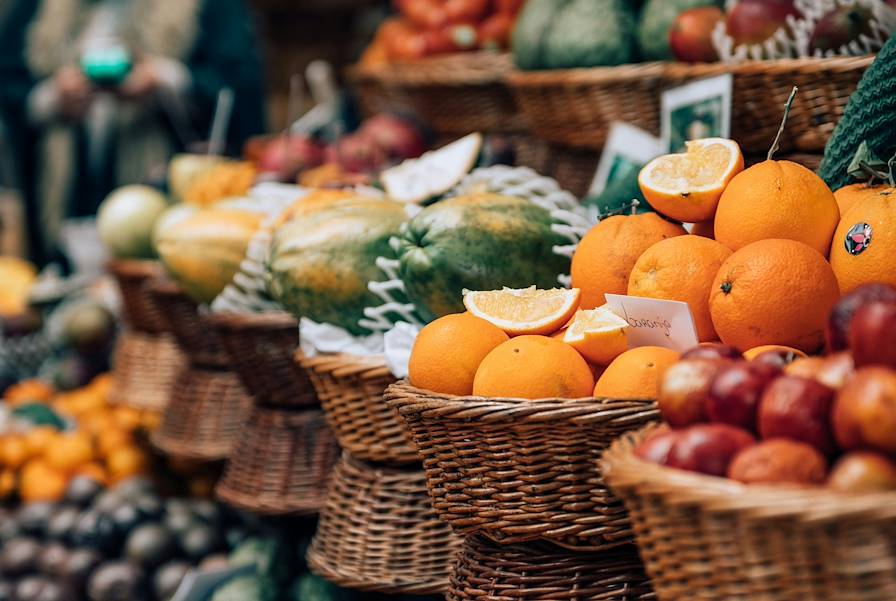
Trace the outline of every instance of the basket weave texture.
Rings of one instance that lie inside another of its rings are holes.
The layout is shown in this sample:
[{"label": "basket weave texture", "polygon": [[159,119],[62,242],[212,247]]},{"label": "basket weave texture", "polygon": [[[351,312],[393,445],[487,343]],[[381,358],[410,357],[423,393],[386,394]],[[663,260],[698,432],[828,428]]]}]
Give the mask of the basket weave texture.
[{"label": "basket weave texture", "polygon": [[442,592],[447,585],[450,568],[461,542],[438,517],[431,507],[423,474],[417,469],[389,468],[365,464],[345,453],[335,470],[327,500],[321,512],[317,530],[307,554],[308,565],[313,571],[340,586],[389,594],[433,594]]},{"label": "basket weave texture", "polygon": [[542,601],[629,601],[655,599],[649,582],[634,548],[626,548],[610,553],[576,553],[545,543],[529,543],[522,545],[500,545],[483,535],[474,535],[466,539],[453,569],[446,597],[448,601],[509,601],[521,600]]},{"label": "basket weave texture", "polygon": [[126,329],[118,338],[112,359],[113,365],[112,373],[113,384],[109,400],[114,404],[149,410],[161,411],[166,407],[172,395],[174,383],[186,366],[186,360],[176,342],[170,334],[155,334]]},{"label": "basket weave texture", "polygon": [[419,458],[409,430],[395,409],[386,404],[383,399],[383,393],[395,380],[381,355],[368,357],[344,354],[332,354],[307,357],[298,350],[295,355],[295,361],[309,374],[321,404],[326,413],[328,422],[343,449],[356,458],[376,463],[385,463],[391,465],[403,465],[419,463]]},{"label": "basket weave texture", "polygon": [[216,494],[223,501],[238,508],[256,513],[272,515],[295,514],[316,514],[323,504],[333,467],[340,453],[337,443],[327,425],[322,411],[314,409],[302,410],[275,409],[256,406],[239,432],[222,479],[217,485]]},{"label": "basket weave texture", "polygon": [[731,136],[738,141],[745,153],[767,152],[779,126],[783,108],[794,84],[802,89],[789,116],[787,127],[780,141],[780,151],[821,152],[845,109],[847,101],[874,57],[845,57],[841,58],[809,58],[746,62],[734,65],[719,64],[691,65],[676,63],[648,63],[611,67],[533,72],[514,71],[506,76],[521,112],[532,131],[541,138],[564,145],[599,149],[604,145],[610,124],[615,121],[629,122],[658,136],[660,130],[661,92],[701,78],[728,73],[733,75],[732,122]]},{"label": "basket weave texture", "polygon": [[450,396],[417,389],[402,381],[388,388],[386,398],[390,406],[397,408],[412,430],[420,452],[434,509],[460,534],[484,533],[504,544],[546,539],[565,547],[582,550],[603,550],[632,543],[632,532],[622,502],[609,492],[597,467],[600,454],[619,435],[658,418],[655,403],[643,401],[621,401],[589,398],[532,400]]},{"label": "basket weave texture", "polygon": [[211,325],[208,316],[201,313],[196,303],[185,294],[176,283],[165,280],[155,280],[148,284],[155,304],[161,313],[166,317],[175,338],[192,365],[213,368],[227,368],[229,358],[225,349]]},{"label": "basket weave texture", "polygon": [[166,277],[164,270],[159,261],[139,260],[119,260],[110,260],[107,264],[107,269],[113,276],[118,286],[121,295],[124,320],[127,325],[137,331],[147,333],[159,333],[167,331],[164,317],[156,304],[151,292],[149,282]]},{"label": "basket weave texture", "polygon": [[822,601],[847,600],[880,601],[896,599],[896,493],[849,495],[816,488],[746,486],[736,482],[647,463],[634,455],[635,446],[658,426],[652,426],[619,438],[605,454],[603,464],[607,480],[629,509],[644,563],[660,599],[703,599],[792,601],[809,599]]}]

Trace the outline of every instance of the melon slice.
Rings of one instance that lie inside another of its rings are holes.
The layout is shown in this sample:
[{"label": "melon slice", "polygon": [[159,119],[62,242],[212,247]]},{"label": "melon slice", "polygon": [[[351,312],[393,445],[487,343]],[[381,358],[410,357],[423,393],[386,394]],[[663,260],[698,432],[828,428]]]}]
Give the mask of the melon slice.
[{"label": "melon slice", "polygon": [[421,203],[433,197],[446,193],[459,183],[475,165],[484,140],[480,133],[472,133],[439,149],[425,153],[418,158],[407,160],[396,166],[382,172],[380,179],[387,196],[397,201],[407,203]]}]

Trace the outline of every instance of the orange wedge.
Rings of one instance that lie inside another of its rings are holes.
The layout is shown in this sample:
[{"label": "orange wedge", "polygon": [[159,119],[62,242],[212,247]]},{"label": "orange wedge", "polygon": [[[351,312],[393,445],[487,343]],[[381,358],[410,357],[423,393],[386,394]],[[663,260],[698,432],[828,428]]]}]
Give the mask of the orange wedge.
[{"label": "orange wedge", "polygon": [[604,306],[595,309],[578,311],[566,331],[562,340],[577,350],[586,360],[595,365],[602,366],[607,366],[618,356],[627,350],[627,333],[628,323]]},{"label": "orange wedge", "polygon": [[470,313],[491,323],[511,335],[536,334],[551,334],[565,325],[573,315],[579,306],[580,290],[576,288],[572,289],[556,289],[542,290],[534,286],[524,289],[512,289],[508,288],[492,291],[466,291],[464,297],[464,305]]},{"label": "orange wedge", "polygon": [[639,175],[639,186],[645,198],[654,209],[672,219],[684,222],[703,222],[713,218],[722,193],[732,178],[744,169],[744,159],[738,144],[732,140],[721,138],[706,138],[685,143],[688,150],[684,153],[663,155],[653,160],[642,169]]}]

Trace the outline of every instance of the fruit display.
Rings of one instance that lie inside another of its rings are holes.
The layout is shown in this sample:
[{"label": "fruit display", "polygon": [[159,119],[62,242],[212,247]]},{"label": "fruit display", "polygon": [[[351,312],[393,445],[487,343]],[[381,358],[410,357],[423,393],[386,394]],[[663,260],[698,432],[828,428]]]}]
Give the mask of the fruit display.
[{"label": "fruit display", "polygon": [[28,297],[32,286],[37,278],[37,268],[27,261],[16,257],[8,256],[0,256],[0,281],[4,282],[0,293],[0,318],[3,322],[0,332],[3,336],[13,336],[20,335],[20,328],[16,327],[16,322],[28,315]]},{"label": "fruit display", "polygon": [[190,180],[184,193],[183,199],[185,203],[192,204],[205,207],[230,198],[246,196],[256,177],[256,168],[251,162],[224,161],[214,165],[198,174]]},{"label": "fruit display", "polygon": [[161,193],[150,187],[133,185],[120,188],[113,192],[103,203],[97,217],[97,224],[101,239],[112,256],[122,258],[149,259],[154,257],[152,242],[153,225],[158,217],[167,207],[167,200]]}]

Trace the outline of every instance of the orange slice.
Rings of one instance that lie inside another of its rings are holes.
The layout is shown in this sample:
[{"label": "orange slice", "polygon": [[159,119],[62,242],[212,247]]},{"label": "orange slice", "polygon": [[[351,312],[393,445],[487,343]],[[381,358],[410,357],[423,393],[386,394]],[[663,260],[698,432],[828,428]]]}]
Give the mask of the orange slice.
[{"label": "orange slice", "polygon": [[488,321],[511,335],[534,334],[550,334],[566,324],[578,308],[580,295],[580,289],[556,289],[542,290],[534,286],[524,289],[512,289],[508,288],[492,291],[465,291],[464,304],[468,311],[474,315]]},{"label": "orange slice", "polygon": [[618,356],[627,350],[627,333],[628,323],[623,319],[612,312],[605,305],[595,309],[578,311],[566,331],[562,340],[573,347],[587,360],[594,365],[607,366]]},{"label": "orange slice", "polygon": [[732,178],[744,169],[744,159],[738,144],[732,140],[721,138],[707,138],[686,142],[687,152],[680,154],[670,154],[658,157],[646,165],[639,174],[639,186],[647,201],[654,209],[672,219],[684,222],[703,222],[713,218],[722,193]]}]

